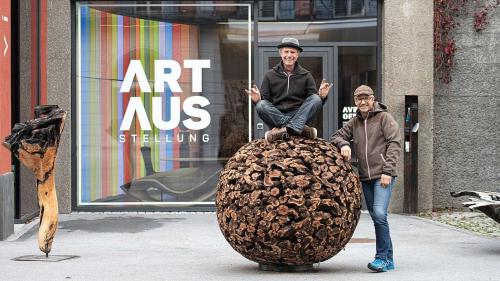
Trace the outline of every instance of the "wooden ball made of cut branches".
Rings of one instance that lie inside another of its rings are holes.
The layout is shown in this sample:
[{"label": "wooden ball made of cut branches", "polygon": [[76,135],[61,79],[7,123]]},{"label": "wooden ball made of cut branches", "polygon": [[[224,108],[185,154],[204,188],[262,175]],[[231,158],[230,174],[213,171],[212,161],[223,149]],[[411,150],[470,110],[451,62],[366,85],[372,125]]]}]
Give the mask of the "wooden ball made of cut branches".
[{"label": "wooden ball made of cut branches", "polygon": [[234,156],[230,158],[220,176],[216,197],[216,209],[219,226],[225,238],[234,249],[248,259],[264,265],[307,265],[327,260],[343,249],[352,236],[360,217],[361,201],[361,189],[359,179],[352,169],[351,164],[343,159],[335,146],[322,139],[311,140],[300,137],[292,137],[268,144],[262,139],[255,140],[241,147]]}]

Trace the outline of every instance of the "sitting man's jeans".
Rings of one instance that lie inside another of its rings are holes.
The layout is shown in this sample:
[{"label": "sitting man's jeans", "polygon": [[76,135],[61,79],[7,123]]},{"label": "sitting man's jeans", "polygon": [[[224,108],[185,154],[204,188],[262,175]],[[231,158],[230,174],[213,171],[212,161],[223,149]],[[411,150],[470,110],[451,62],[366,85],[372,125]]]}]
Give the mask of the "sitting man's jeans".
[{"label": "sitting man's jeans", "polygon": [[392,177],[391,183],[385,187],[380,186],[380,179],[368,181],[362,181],[362,186],[364,195],[368,210],[374,224],[376,239],[376,253],[375,257],[384,260],[393,259],[393,250],[387,218],[387,211],[393,187],[397,177]]},{"label": "sitting man's jeans", "polygon": [[260,100],[256,105],[256,110],[260,118],[271,128],[276,127],[280,128],[283,127],[288,127],[299,135],[302,131],[306,122],[313,118],[315,114],[322,106],[322,101],[318,94],[314,94],[305,99],[305,100],[298,110],[283,113],[272,104],[272,103],[266,100]]}]

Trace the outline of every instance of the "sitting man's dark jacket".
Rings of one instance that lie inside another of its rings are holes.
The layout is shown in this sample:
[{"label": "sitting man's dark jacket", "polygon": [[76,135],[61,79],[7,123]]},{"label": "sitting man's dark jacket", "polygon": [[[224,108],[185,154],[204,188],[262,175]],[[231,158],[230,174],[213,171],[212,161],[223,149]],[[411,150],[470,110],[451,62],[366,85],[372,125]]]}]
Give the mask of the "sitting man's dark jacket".
[{"label": "sitting man's dark jacket", "polygon": [[265,74],[260,90],[263,98],[276,106],[276,108],[283,112],[287,112],[297,110],[302,104],[307,97],[317,93],[316,85],[312,75],[309,71],[303,68],[296,62],[294,70],[292,74],[288,76],[283,69],[282,61]]}]

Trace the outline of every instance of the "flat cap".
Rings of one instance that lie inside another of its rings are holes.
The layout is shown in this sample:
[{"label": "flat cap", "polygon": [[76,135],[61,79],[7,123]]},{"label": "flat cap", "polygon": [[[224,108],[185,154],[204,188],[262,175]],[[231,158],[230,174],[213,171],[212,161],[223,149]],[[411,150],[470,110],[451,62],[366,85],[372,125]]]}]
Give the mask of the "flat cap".
[{"label": "flat cap", "polygon": [[374,95],[374,93],[372,89],[368,86],[366,85],[362,85],[358,87],[357,87],[355,91],[354,90],[354,95],[355,97],[361,95]]}]

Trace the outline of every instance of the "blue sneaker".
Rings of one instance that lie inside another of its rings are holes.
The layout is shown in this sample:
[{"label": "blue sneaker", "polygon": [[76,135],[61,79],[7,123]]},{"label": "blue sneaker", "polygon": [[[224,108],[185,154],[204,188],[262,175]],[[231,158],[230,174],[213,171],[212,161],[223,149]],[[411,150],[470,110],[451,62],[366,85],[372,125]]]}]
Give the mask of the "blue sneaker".
[{"label": "blue sneaker", "polygon": [[377,272],[385,272],[388,270],[387,265],[387,261],[378,258],[374,258],[376,259],[367,265],[369,269],[370,269]]},{"label": "blue sneaker", "polygon": [[393,259],[389,259],[387,260],[387,264],[386,266],[387,270],[394,270],[395,268],[394,264],[394,260]]}]

